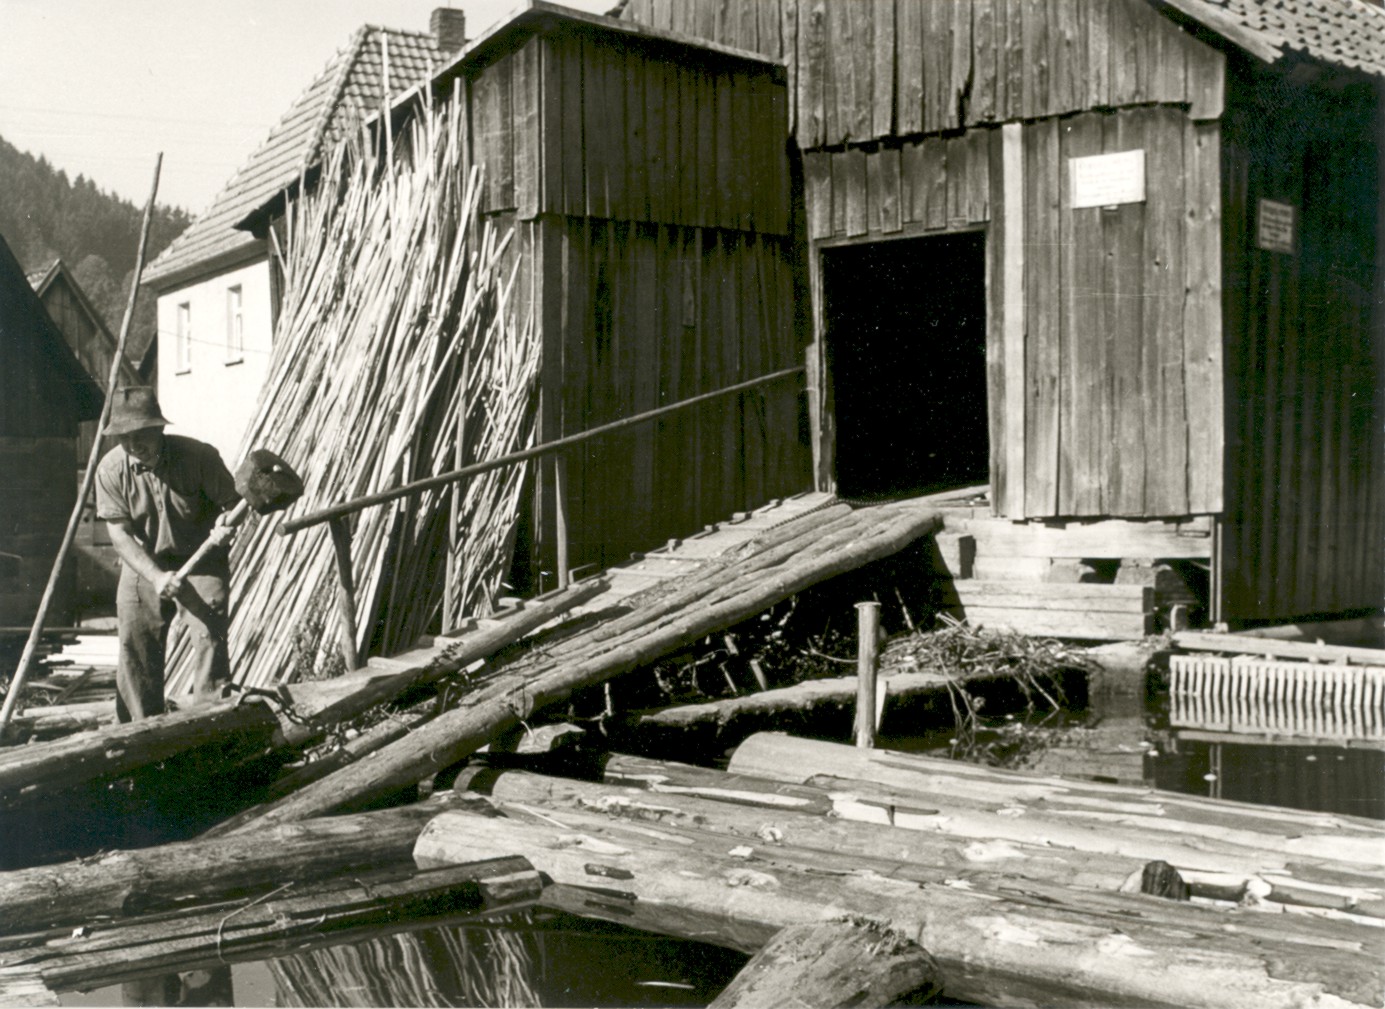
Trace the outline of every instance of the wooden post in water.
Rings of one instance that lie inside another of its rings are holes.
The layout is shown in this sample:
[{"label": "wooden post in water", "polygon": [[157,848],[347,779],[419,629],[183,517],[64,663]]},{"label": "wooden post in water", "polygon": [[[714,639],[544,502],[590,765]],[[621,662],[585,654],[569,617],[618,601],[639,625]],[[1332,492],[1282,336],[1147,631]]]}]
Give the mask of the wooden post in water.
[{"label": "wooden post in water", "polygon": [[856,707],[855,732],[856,745],[861,748],[873,749],[876,729],[876,698],[878,663],[878,640],[880,621],[880,604],[876,602],[856,603],[858,614],[858,683]]}]

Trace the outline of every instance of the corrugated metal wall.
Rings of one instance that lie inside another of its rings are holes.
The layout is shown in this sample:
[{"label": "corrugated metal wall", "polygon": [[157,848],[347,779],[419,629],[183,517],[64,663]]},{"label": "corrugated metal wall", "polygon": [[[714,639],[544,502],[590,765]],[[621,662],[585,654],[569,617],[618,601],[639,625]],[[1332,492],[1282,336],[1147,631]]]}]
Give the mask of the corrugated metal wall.
[{"label": "corrugated metal wall", "polygon": [[[1367,84],[1312,90],[1246,61],[1235,68],[1226,130],[1228,465],[1223,563],[1226,573],[1223,614],[1230,619],[1276,618],[1380,607],[1385,601],[1385,441],[1380,427],[1385,413],[1385,312],[1379,299],[1381,195],[1377,142],[1379,90]],[[1297,209],[1297,247],[1288,253],[1257,248],[1257,208],[1262,197]]]}]

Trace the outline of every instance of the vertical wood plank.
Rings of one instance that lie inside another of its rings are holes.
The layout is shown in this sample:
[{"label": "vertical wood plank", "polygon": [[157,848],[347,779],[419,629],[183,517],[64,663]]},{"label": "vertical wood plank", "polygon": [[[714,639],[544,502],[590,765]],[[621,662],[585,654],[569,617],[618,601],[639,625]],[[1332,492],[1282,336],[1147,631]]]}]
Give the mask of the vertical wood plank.
[{"label": "vertical wood plank", "polygon": [[1086,86],[1084,76],[1086,49],[1084,8],[1067,0],[1048,0],[1049,38],[1051,55],[1050,62],[1052,77],[1051,99],[1048,110],[1050,114],[1061,114],[1076,111],[1084,107]]},{"label": "vertical wood plank", "polygon": [[809,152],[804,155],[805,199],[809,239],[826,239],[833,234],[832,221],[833,199],[831,165],[832,155],[820,152]]},{"label": "vertical wood plank", "polygon": [[1143,348],[1141,385],[1143,392],[1146,469],[1144,515],[1173,516],[1188,514],[1187,477],[1187,446],[1190,434],[1185,402],[1183,345],[1184,245],[1183,213],[1185,206],[1182,113],[1170,108],[1155,108],[1145,114],[1151,125],[1147,139],[1146,188],[1147,208],[1143,255]]},{"label": "vertical wood plank", "polygon": [[869,227],[869,217],[867,195],[867,156],[862,148],[851,148],[839,155],[843,162],[846,203],[845,235],[853,237],[867,234]]},{"label": "vertical wood plank", "polygon": [[[842,125],[851,141],[862,142],[872,139],[874,88],[873,80],[875,27],[872,3],[867,0],[860,0],[854,4],[838,5],[846,8],[848,32],[847,38],[848,50],[839,56],[838,65],[849,64],[850,94],[846,100],[848,104],[843,113]],[[839,95],[839,105],[844,99]]]},{"label": "vertical wood plank", "polygon": [[972,0],[972,43],[971,62],[972,74],[971,97],[966,125],[995,122],[996,118],[997,101],[996,82],[998,61],[996,39],[998,26],[996,9],[999,0]]},{"label": "vertical wood plank", "polygon": [[880,138],[892,136],[895,130],[896,60],[896,0],[873,0],[873,9],[870,14],[873,37],[873,61],[871,71],[873,97],[871,107],[872,117],[869,128],[869,137]]},{"label": "vertical wood plank", "polygon": [[1059,178],[1059,119],[1047,118],[1023,127],[1026,225],[1025,315],[1028,320],[1025,354],[1025,514],[1034,517],[1057,515],[1059,386],[1061,371],[1062,300],[1061,295],[1061,254],[1058,231],[1060,209]]},{"label": "vertical wood plank", "polygon": [[1225,54],[1184,33],[1182,37],[1186,59],[1187,88],[1191,119],[1199,121],[1208,121],[1220,118],[1225,110],[1226,68]]},{"label": "vertical wood plank", "polygon": [[706,222],[700,208],[700,188],[697,162],[686,157],[688,151],[699,151],[699,93],[697,83],[702,70],[679,65],[673,69],[678,95],[678,129],[679,143],[676,155],[679,168],[679,210],[677,220],[685,225],[696,226]]},{"label": "vertical wood plank", "polygon": [[1072,209],[1070,159],[1102,152],[1102,115],[1086,112],[1064,123],[1060,138],[1060,241],[1062,249],[1063,288],[1059,480],[1059,513],[1078,516],[1101,514],[1099,461],[1100,453],[1101,360],[1098,351],[1101,339],[1100,305],[1103,251],[1099,208]]},{"label": "vertical wood plank", "polygon": [[826,134],[825,110],[826,0],[799,0],[798,98],[799,146],[805,149],[824,146]]},{"label": "vertical wood plank", "polygon": [[1189,418],[1198,418],[1190,427],[1188,451],[1188,487],[1189,511],[1195,515],[1222,512],[1223,402],[1222,398],[1221,233],[1220,127],[1216,123],[1186,125],[1184,139],[1187,245],[1183,331]]},{"label": "vertical wood plank", "polygon": [[940,137],[928,137],[922,142],[923,186],[920,192],[925,194],[923,217],[928,229],[938,229],[946,227],[948,222],[947,183],[949,168],[947,159],[948,149],[947,141]]},{"label": "vertical wood plank", "polygon": [[663,62],[649,61],[645,68],[645,86],[643,90],[644,149],[648,151],[645,184],[647,219],[664,222],[677,219],[670,211],[670,195],[674,188],[679,160],[676,149],[669,142],[669,137],[676,129],[676,121],[670,124],[670,111],[676,116],[677,102],[669,99],[669,82],[675,68]]},{"label": "vertical wood plank", "polygon": [[923,130],[929,134],[941,132],[947,123],[946,94],[950,81],[950,59],[951,51],[948,30],[950,22],[950,4],[924,1],[924,53]]},{"label": "vertical wood plank", "polygon": [[756,51],[774,59],[784,59],[785,55],[781,23],[783,16],[780,0],[762,0],[750,7],[758,19]]},{"label": "vertical wood plank", "polygon": [[823,57],[824,79],[824,119],[825,143],[829,146],[837,146],[849,140],[854,104],[854,87],[851,28],[849,6],[830,2],[827,6],[825,51]]},{"label": "vertical wood plank", "polygon": [[780,30],[781,46],[781,55],[787,69],[787,126],[789,136],[797,136],[799,120],[798,82],[799,72],[799,23],[801,0],[779,0],[781,12]]},{"label": "vertical wood plank", "polygon": [[989,149],[992,221],[988,231],[986,262],[987,320],[986,325],[986,360],[989,451],[989,492],[992,514],[1005,515],[1010,496],[1007,452],[1006,402],[1009,379],[1005,367],[1005,349],[1006,291],[1004,287],[1007,243],[1005,230],[1010,219],[1005,210],[1003,128],[991,131]]},{"label": "vertical wood plank", "polygon": [[1022,114],[1025,119],[1032,119],[1048,112],[1051,107],[1050,92],[1051,83],[1050,64],[1051,54],[1048,42],[1048,22],[1045,0],[1024,0],[1022,11],[1023,48],[1025,57],[1025,71],[1022,81]]},{"label": "vertical wood plank", "polygon": [[902,220],[908,223],[922,223],[926,212],[926,187],[924,182],[923,159],[923,147],[920,141],[911,141],[904,144],[900,151],[901,167],[901,182],[899,199]]},{"label": "vertical wood plank", "polygon": [[1087,44],[1085,69],[1086,81],[1086,105],[1090,108],[1108,107],[1111,103],[1110,70],[1111,36],[1111,5],[1125,0],[1091,0],[1085,11],[1086,35]]},{"label": "vertical wood plank", "polygon": [[846,158],[846,152],[834,152],[830,155],[831,163],[831,183],[833,196],[831,211],[831,234],[836,235],[845,235],[847,224],[846,194],[848,189]]},{"label": "vertical wood plank", "polygon": [[968,187],[967,196],[967,219],[969,223],[980,223],[989,220],[989,181],[988,130],[977,130],[968,133],[965,138],[968,149],[967,166]]},{"label": "vertical wood plank", "polygon": [[[597,142],[604,165],[607,186],[606,203],[610,216],[624,220],[632,219],[630,196],[630,173],[633,167],[633,159],[628,154],[626,124],[628,120],[626,62],[621,50],[603,45],[599,62],[605,76],[602,98],[607,122],[607,133]],[[590,145],[593,139],[589,136],[587,140]]]},{"label": "vertical wood plank", "polygon": [[1144,55],[1136,13],[1135,0],[1109,0],[1109,22],[1110,40],[1109,53],[1111,104],[1118,106],[1135,104],[1143,99],[1139,89],[1141,70],[1140,64]]},{"label": "vertical wood plank", "polygon": [[970,149],[967,135],[958,135],[947,138],[947,222],[949,227],[955,228],[964,226],[968,220],[969,177],[970,171],[969,161]]},{"label": "vertical wood plank", "polygon": [[1150,85],[1151,101],[1176,105],[1187,100],[1186,60],[1186,44],[1182,38],[1185,34],[1181,28],[1165,18],[1157,17],[1155,25],[1152,54],[1153,75]]},{"label": "vertical wood plank", "polygon": [[559,64],[562,115],[561,120],[562,151],[561,156],[561,186],[563,211],[570,215],[580,215],[586,212],[586,183],[587,159],[585,137],[587,122],[586,102],[584,98],[585,55],[579,39],[568,37],[554,40],[553,53]]},{"label": "vertical wood plank", "polygon": [[719,87],[716,72],[709,68],[700,68],[694,80],[696,92],[695,102],[697,117],[697,159],[699,221],[711,226],[717,226],[721,220],[718,149],[717,144],[718,122],[717,98]]},{"label": "vertical wood plank", "polygon": [[1022,118],[1024,114],[1025,79],[1028,73],[1024,31],[1024,12],[1026,0],[1004,0],[1005,16],[1005,47],[1003,68],[997,72],[1004,80],[1004,119],[1013,120]]},{"label": "vertical wood plank", "polygon": [[945,5],[948,9],[950,54],[948,83],[946,97],[946,128],[962,128],[966,111],[962,107],[969,99],[973,69],[972,22],[972,0],[956,0]]},{"label": "vertical wood plank", "polygon": [[898,54],[897,75],[897,131],[902,136],[910,136],[924,131],[924,65],[925,55],[923,42],[924,20],[923,0],[897,0],[897,14],[896,45]]},{"label": "vertical wood plank", "polygon": [[1025,397],[1025,244],[1024,168],[1021,125],[1007,124],[1001,128],[1001,189],[1003,202],[998,212],[1004,217],[1002,255],[1003,346],[1005,378],[1004,396],[1005,436],[1003,447],[1006,474],[1003,514],[1013,519],[1025,516],[1026,447]]},{"label": "vertical wood plank", "polygon": [[872,226],[885,234],[898,233],[902,228],[901,197],[901,175],[900,152],[897,148],[882,148],[869,156],[872,166],[871,193],[875,200],[870,216]]},{"label": "vertical wood plank", "polygon": [[[1141,364],[1147,335],[1143,326],[1143,285],[1142,254],[1147,202],[1125,204],[1103,214],[1109,281],[1104,334],[1108,382],[1104,403],[1105,429],[1115,436],[1104,440],[1103,466],[1106,514],[1137,517],[1144,513],[1146,459],[1142,403]],[[1144,110],[1123,109],[1107,125],[1106,151],[1146,150]]]},{"label": "vertical wood plank", "polygon": [[584,178],[585,190],[583,203],[587,217],[611,218],[609,171],[610,167],[607,152],[610,130],[608,97],[606,93],[605,49],[587,39],[580,41],[583,73],[582,90],[583,136],[585,143],[582,150],[585,167]]},{"label": "vertical wood plank", "polygon": [[521,219],[530,219],[539,212],[542,150],[539,133],[540,69],[539,47],[542,41],[536,37],[527,41],[511,58],[515,65],[513,95],[514,179],[515,203]]},{"label": "vertical wood plank", "polygon": [[660,68],[657,63],[647,60],[637,52],[627,50],[618,53],[614,65],[622,70],[621,90],[625,98],[625,135],[626,191],[624,205],[627,219],[638,221],[650,221],[650,167],[654,159],[646,121],[646,103],[652,80]]},{"label": "vertical wood plank", "polygon": [[[734,227],[749,230],[752,226],[757,191],[770,166],[754,164],[754,152],[758,149],[757,141],[763,137],[765,124],[755,118],[756,110],[752,101],[752,83],[750,75],[740,69],[733,69],[726,74],[725,83],[730,92],[729,98],[730,118],[725,131],[719,138],[719,148],[725,151],[729,162],[730,170],[725,177],[731,199],[726,219]],[[753,133],[741,143],[742,130],[748,127]]]},{"label": "vertical wood plank", "polygon": [[561,82],[561,59],[552,37],[536,37],[532,44],[538,47],[539,59],[538,73],[540,94],[538,111],[541,148],[539,171],[541,191],[535,212],[561,213],[565,211],[562,184],[565,154],[563,143],[563,98]]}]

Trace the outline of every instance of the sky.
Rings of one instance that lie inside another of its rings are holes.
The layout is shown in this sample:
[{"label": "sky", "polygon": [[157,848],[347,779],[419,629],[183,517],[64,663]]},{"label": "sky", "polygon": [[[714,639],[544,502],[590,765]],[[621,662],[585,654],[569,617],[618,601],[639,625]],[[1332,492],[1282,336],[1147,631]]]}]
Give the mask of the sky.
[{"label": "sky", "polygon": [[[164,153],[158,200],[199,215],[305,88],[362,24],[425,31],[433,8],[448,5],[466,11],[469,37],[475,37],[519,7],[515,0],[0,0],[0,137],[21,150],[44,157],[71,177],[82,174],[101,188],[142,206],[148,197],[157,153]],[[565,0],[571,6],[604,13],[614,0]]]}]

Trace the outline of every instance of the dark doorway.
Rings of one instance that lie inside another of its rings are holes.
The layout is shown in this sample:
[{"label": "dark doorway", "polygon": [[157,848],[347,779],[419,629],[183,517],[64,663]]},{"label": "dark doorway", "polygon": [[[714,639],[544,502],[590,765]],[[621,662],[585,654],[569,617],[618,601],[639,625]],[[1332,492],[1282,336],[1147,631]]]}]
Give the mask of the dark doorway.
[{"label": "dark doorway", "polygon": [[985,235],[971,233],[863,244],[825,250],[823,264],[827,356],[833,388],[836,423],[836,470],[839,493],[846,497],[891,497],[987,482],[989,468],[986,365]]}]

